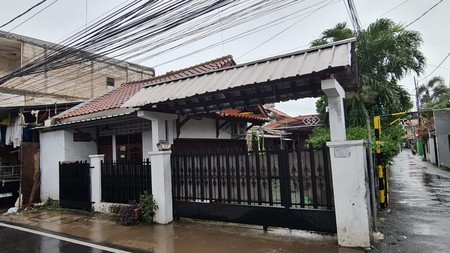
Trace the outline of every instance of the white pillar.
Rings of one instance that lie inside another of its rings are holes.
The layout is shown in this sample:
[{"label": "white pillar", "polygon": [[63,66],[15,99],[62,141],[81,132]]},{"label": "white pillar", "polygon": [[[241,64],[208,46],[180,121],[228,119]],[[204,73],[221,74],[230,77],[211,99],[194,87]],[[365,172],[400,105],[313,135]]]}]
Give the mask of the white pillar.
[{"label": "white pillar", "polygon": [[94,211],[98,211],[100,210],[101,194],[101,164],[104,160],[104,154],[99,154],[97,155],[89,155],[90,160],[91,172],[91,201],[94,202]]},{"label": "white pillar", "polygon": [[166,121],[169,120],[173,120],[177,118],[177,115],[157,112],[145,111],[138,111],[137,114],[138,117],[146,119],[151,121],[152,131],[152,145],[153,151],[158,151],[157,144],[160,140],[166,140]]},{"label": "white pillar", "polygon": [[337,228],[338,244],[345,247],[370,247],[371,228],[370,197],[370,191],[368,181],[366,150],[364,141],[358,141],[328,142],[327,144],[330,148],[332,175]]},{"label": "white pillar", "polygon": [[171,176],[171,165],[170,161],[171,151],[154,151],[149,153],[151,160],[152,191],[152,194],[159,208],[158,209],[155,214],[154,221],[160,224],[167,224],[173,221],[173,212]]},{"label": "white pillar", "polygon": [[331,141],[346,141],[346,135],[345,118],[344,109],[343,98],[345,98],[345,92],[341,85],[334,79],[327,79],[321,81],[321,87],[325,94],[327,95],[328,99],[329,122],[330,127]]}]

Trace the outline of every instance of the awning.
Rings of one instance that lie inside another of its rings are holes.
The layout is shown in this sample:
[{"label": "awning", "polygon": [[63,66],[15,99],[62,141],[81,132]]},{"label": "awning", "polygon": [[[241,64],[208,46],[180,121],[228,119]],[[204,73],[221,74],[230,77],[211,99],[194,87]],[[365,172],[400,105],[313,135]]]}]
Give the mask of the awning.
[{"label": "awning", "polygon": [[256,61],[198,75],[166,82],[157,83],[143,89],[121,106],[124,107],[139,107],[150,110],[183,114],[187,115],[212,112],[227,108],[237,108],[242,109],[253,105],[271,103],[309,97],[317,97],[324,94],[321,89],[321,79],[335,78],[346,91],[358,89],[356,78],[356,56],[354,51],[356,39],[352,38],[318,47]]}]

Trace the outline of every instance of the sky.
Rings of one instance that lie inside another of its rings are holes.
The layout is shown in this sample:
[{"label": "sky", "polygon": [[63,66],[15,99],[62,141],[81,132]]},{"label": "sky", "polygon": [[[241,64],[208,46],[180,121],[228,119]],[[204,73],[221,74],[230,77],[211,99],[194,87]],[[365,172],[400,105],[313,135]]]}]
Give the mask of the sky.
[{"label": "sky", "polygon": [[[193,44],[188,45],[180,49],[139,63],[150,67],[154,67],[157,75],[163,74],[168,71],[184,68],[229,54],[233,56],[238,64],[300,50],[308,48],[311,41],[320,37],[322,31],[332,27],[341,22],[347,22],[351,28],[350,19],[345,7],[344,1],[299,0],[298,4],[271,14],[249,23],[226,30]],[[450,77],[450,57],[443,61],[450,52],[450,34],[446,25],[450,24],[450,0],[354,0],[355,5],[363,28],[380,18],[389,18],[400,24],[407,25],[428,11],[425,15],[407,28],[421,33],[424,41],[421,50],[427,59],[427,66],[424,73],[418,77],[412,73],[399,82],[409,91],[412,97],[415,93],[414,86],[414,76],[418,80],[419,85],[425,83],[433,76],[442,76],[448,86]],[[129,1],[119,0],[49,0],[11,24],[2,28],[2,30],[51,42],[58,43],[100,16],[115,7]],[[300,12],[303,8],[322,2],[330,4],[309,16],[290,20],[278,25],[232,42],[221,43],[235,34],[255,27],[264,22],[270,22],[282,16]],[[16,0],[12,1],[2,0],[2,7],[0,11],[0,25],[9,21],[42,0]],[[295,100],[276,104],[276,108],[283,111],[292,116],[305,115],[315,113],[315,98]],[[183,56],[204,46],[219,42],[219,46],[213,48],[188,57]],[[436,7],[429,11],[431,7],[438,3]],[[175,60],[165,64],[168,60]]]}]

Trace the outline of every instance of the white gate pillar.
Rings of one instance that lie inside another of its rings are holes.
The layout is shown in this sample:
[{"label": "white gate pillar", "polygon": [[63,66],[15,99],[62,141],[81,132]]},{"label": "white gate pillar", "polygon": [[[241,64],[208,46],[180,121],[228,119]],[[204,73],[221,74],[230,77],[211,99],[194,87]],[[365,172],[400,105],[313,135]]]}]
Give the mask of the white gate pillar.
[{"label": "white gate pillar", "polygon": [[100,211],[101,193],[101,164],[104,160],[104,154],[99,154],[95,155],[89,155],[90,160],[91,172],[90,170],[91,180],[91,201],[94,202],[94,211]]},{"label": "white gate pillar", "polygon": [[329,142],[327,144],[330,148],[333,187],[336,217],[338,244],[345,247],[370,247],[371,230],[370,195],[370,191],[368,185],[368,178],[366,150],[364,141],[361,140],[357,141]]},{"label": "white gate pillar", "polygon": [[166,120],[175,120],[178,115],[155,112],[145,111],[138,111],[137,116],[151,121],[152,131],[152,151],[148,152],[151,163],[152,189],[152,194],[158,207],[158,209],[155,214],[154,221],[160,224],[167,224],[173,221],[173,206],[172,193],[171,160],[170,162],[171,151],[159,151],[157,144],[162,140],[167,140],[168,133],[166,133]]},{"label": "white gate pillar", "polygon": [[343,98],[345,98],[345,92],[341,85],[334,79],[327,79],[321,81],[321,87],[324,92],[328,98],[328,107],[330,126],[331,141],[346,141],[346,133],[345,118],[344,109]]},{"label": "white gate pillar", "polygon": [[173,221],[173,212],[171,176],[171,163],[170,161],[171,151],[153,151],[148,153],[150,155],[151,165],[152,187],[152,194],[159,208],[158,209],[155,214],[154,221],[160,224],[167,224]]}]

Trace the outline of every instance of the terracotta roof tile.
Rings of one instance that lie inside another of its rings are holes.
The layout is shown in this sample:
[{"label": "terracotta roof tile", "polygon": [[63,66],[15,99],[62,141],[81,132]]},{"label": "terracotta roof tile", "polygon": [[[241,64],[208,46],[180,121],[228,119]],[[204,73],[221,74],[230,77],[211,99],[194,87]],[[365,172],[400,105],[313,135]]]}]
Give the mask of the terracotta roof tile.
[{"label": "terracotta roof tile", "polygon": [[224,109],[215,113],[222,117],[227,117],[244,119],[250,121],[260,121],[264,122],[265,121],[269,121],[269,118],[263,117],[265,116],[255,114],[252,112],[242,112],[236,109],[230,109]]},{"label": "terracotta roof tile", "polygon": [[229,55],[180,70],[168,72],[165,74],[144,80],[125,83],[119,87],[101,96],[94,99],[71,111],[56,117],[59,119],[63,119],[90,114],[102,111],[119,108],[123,104],[145,86],[155,84],[163,81],[172,80],[211,71],[236,65],[231,55]]}]

